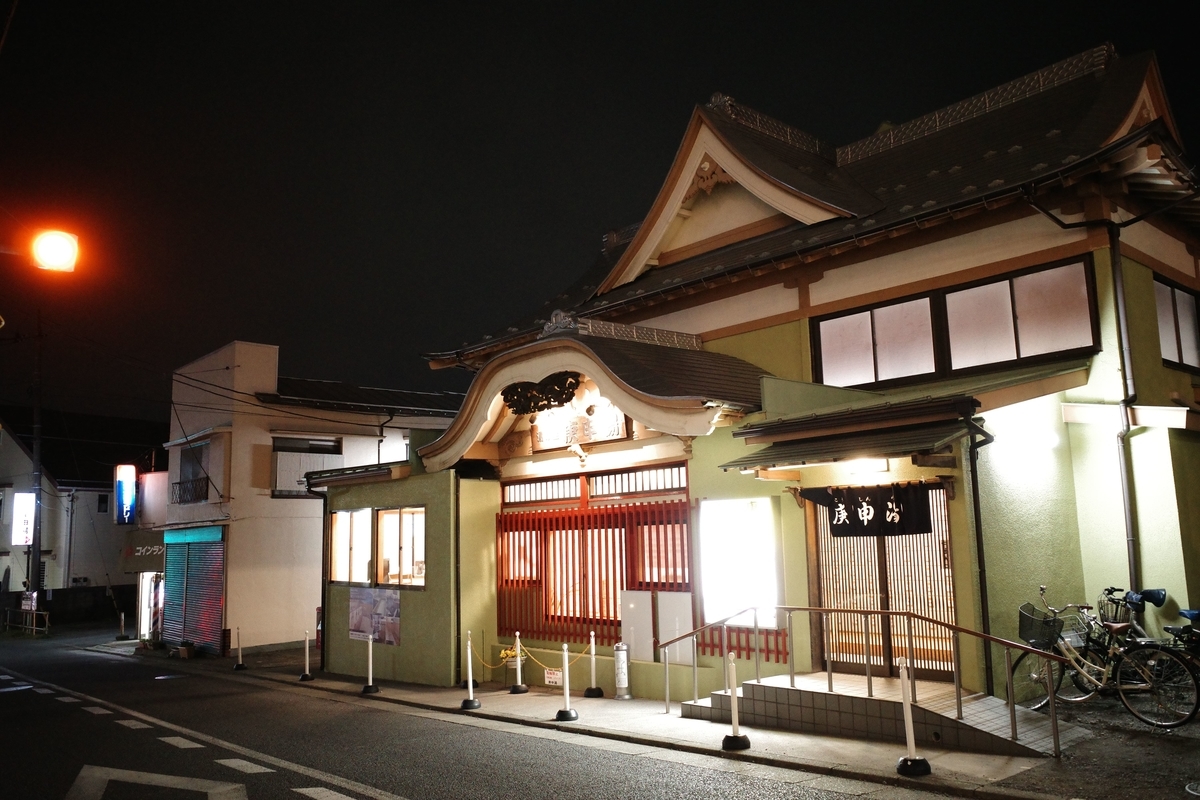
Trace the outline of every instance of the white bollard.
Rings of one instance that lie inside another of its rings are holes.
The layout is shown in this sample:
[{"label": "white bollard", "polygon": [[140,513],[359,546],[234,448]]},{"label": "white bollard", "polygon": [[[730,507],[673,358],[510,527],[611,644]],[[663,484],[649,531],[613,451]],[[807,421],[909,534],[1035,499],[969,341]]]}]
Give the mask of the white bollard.
[{"label": "white bollard", "polygon": [[929,775],[931,770],[927,760],[916,755],[915,740],[911,704],[909,666],[907,659],[899,659],[902,702],[907,746],[907,755],[899,759],[897,766],[897,773],[904,776],[915,777]]},{"label": "white bollard", "polygon": [[125,627],[125,612],[121,611],[119,614],[119,623],[120,627],[118,636],[116,638],[117,641],[127,641],[130,637],[126,634]]},{"label": "white bollard", "polygon": [[510,694],[520,694],[528,692],[528,687],[523,683],[522,660],[522,652],[520,640],[520,631],[515,631],[515,643],[514,647],[516,663],[516,682],[510,689]]},{"label": "white bollard", "polygon": [[314,679],[310,671],[309,642],[309,630],[304,630],[304,671],[298,680],[303,681],[311,681]]},{"label": "white bollard", "polygon": [[379,687],[374,684],[373,677],[373,633],[367,640],[367,683],[362,690],[362,694],[373,694],[381,692]]},{"label": "white bollard", "polygon": [[563,662],[563,670],[562,670],[564,702],[564,708],[558,711],[555,717],[556,721],[574,721],[578,720],[578,712],[570,707],[569,654],[568,645],[564,642],[562,646]]},{"label": "white bollard", "polygon": [[240,625],[237,628],[237,643],[238,659],[234,669],[237,671],[248,669],[243,662],[242,653],[242,648],[240,640]]},{"label": "white bollard", "polygon": [[727,670],[728,681],[730,688],[730,699],[732,734],[725,736],[722,745],[722,750],[742,750],[749,749],[750,745],[748,736],[740,734],[738,714],[737,680],[735,660],[734,654],[730,653],[728,657]]},{"label": "white bollard", "polygon": [[595,631],[590,631],[590,686],[584,690],[584,697],[589,698],[602,698],[604,695],[603,689],[598,686],[596,676],[596,658]]},{"label": "white bollard", "polygon": [[481,706],[481,702],[474,697],[473,688],[473,662],[472,635],[469,629],[467,635],[467,678],[466,683],[468,695],[467,699],[461,702],[461,710],[470,710],[479,709]]},{"label": "white bollard", "polygon": [[629,662],[628,645],[622,641],[615,644],[613,648],[615,693],[614,700],[629,700],[633,699],[629,686]]}]

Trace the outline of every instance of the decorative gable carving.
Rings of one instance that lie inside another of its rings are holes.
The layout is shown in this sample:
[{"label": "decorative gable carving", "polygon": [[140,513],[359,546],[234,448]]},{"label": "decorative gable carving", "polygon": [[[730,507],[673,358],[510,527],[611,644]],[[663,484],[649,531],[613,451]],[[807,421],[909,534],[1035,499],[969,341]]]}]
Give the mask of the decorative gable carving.
[{"label": "decorative gable carving", "polygon": [[691,184],[684,196],[683,202],[688,202],[700,191],[704,191],[706,195],[711,195],[714,188],[719,184],[735,184],[736,180],[719,165],[706,153],[698,167]]}]

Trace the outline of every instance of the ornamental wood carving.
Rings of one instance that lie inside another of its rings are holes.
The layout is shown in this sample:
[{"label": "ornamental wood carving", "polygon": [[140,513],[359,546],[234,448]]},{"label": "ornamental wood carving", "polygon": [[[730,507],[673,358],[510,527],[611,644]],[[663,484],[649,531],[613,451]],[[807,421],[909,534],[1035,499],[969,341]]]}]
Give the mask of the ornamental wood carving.
[{"label": "ornamental wood carving", "polygon": [[573,372],[566,371],[553,374],[536,383],[520,382],[512,384],[502,390],[502,396],[509,409],[516,415],[527,415],[565,405],[573,400],[580,385],[580,374]]},{"label": "ornamental wood carving", "polygon": [[691,184],[683,199],[685,203],[700,191],[704,191],[709,196],[718,184],[732,184],[736,183],[735,179],[731,176],[706,153],[698,168]]}]

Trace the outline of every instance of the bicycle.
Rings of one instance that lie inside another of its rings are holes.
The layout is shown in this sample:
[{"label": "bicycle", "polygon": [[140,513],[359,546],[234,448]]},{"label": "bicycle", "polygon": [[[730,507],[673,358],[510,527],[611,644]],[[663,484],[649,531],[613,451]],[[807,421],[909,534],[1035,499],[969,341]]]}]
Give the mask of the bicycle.
[{"label": "bicycle", "polygon": [[[1133,638],[1128,602],[1117,594],[1125,590],[1110,587],[1101,594],[1101,615],[1094,614],[1092,604],[1069,604],[1061,608],[1051,607],[1044,598],[1046,586],[1040,588],[1040,598],[1046,612],[1027,602],[1020,607],[1019,636],[1033,647],[1062,656],[1066,664],[1032,653],[1023,653],[1013,665],[1013,689],[1017,701],[1033,700],[1028,706],[1036,711],[1049,703],[1044,676],[1049,675],[1056,699],[1068,703],[1081,703],[1103,692],[1116,691],[1126,709],[1140,721],[1158,728],[1175,728],[1192,720],[1200,707],[1200,685],[1188,662],[1166,647]],[[1125,617],[1125,621],[1104,620],[1103,616]],[[1073,623],[1071,629],[1064,635],[1066,621]],[[1073,609],[1078,615],[1062,616]]]}]

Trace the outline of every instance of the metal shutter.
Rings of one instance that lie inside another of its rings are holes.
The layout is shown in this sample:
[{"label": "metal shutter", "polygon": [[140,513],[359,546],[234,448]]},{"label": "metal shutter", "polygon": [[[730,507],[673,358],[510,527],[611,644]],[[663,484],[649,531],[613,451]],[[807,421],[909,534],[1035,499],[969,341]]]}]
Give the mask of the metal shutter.
[{"label": "metal shutter", "polygon": [[198,649],[215,655],[220,655],[223,621],[223,566],[224,546],[222,542],[188,543],[186,594],[186,611],[184,617],[184,637],[194,643]]},{"label": "metal shutter", "polygon": [[165,555],[163,617],[162,640],[176,645],[183,639],[187,569],[187,544],[166,544]]}]

